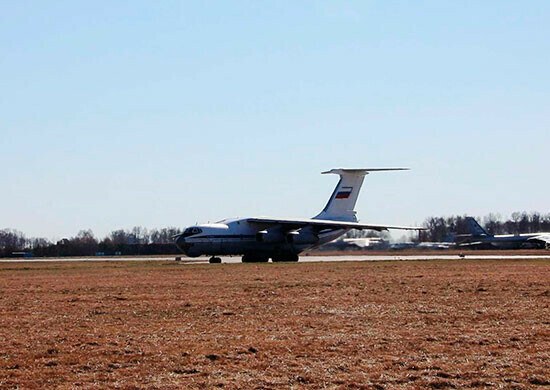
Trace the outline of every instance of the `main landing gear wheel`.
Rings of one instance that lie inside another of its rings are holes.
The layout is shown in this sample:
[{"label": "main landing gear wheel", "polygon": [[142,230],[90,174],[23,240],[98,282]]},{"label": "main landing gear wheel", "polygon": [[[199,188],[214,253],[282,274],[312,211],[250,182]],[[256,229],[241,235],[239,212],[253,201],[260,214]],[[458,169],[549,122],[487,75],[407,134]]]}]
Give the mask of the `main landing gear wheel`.
[{"label": "main landing gear wheel", "polygon": [[299,260],[299,256],[297,254],[289,253],[285,253],[277,255],[276,255],[272,257],[272,261],[275,262],[296,262]]},{"label": "main landing gear wheel", "polygon": [[261,255],[245,255],[243,256],[242,257],[242,262],[245,263],[252,263],[267,262],[269,261],[269,257]]},{"label": "main landing gear wheel", "polygon": [[214,264],[220,264],[222,262],[221,259],[222,258],[216,257],[212,257],[209,259],[209,263]]}]

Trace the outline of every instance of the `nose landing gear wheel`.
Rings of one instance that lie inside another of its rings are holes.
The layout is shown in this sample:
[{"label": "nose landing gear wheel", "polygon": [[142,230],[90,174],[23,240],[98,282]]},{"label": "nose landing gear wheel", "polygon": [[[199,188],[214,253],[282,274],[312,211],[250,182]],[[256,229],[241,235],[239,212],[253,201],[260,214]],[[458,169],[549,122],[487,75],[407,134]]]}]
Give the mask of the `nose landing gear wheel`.
[{"label": "nose landing gear wheel", "polygon": [[209,259],[209,263],[214,264],[220,264],[221,262],[221,258],[217,257],[212,257]]}]

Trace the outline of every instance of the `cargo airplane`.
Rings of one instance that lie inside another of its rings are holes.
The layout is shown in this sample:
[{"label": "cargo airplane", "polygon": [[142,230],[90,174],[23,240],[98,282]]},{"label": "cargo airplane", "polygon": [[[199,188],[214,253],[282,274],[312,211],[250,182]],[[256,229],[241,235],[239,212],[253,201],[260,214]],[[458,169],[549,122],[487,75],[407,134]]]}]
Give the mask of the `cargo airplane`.
[{"label": "cargo airplane", "polygon": [[467,247],[483,249],[509,249],[532,248],[550,248],[550,233],[543,232],[539,233],[510,234],[496,235],[489,234],[486,230],[482,228],[476,220],[472,217],[466,217],[466,221],[468,230],[468,234],[461,234],[456,236],[456,241],[459,247]]},{"label": "cargo airplane", "polygon": [[318,247],[335,239],[352,229],[369,229],[379,231],[390,229],[420,230],[424,228],[385,225],[363,224],[358,222],[354,208],[365,176],[371,172],[404,170],[408,168],[380,168],[376,169],[333,169],[322,174],[336,174],[341,177],[324,209],[316,216],[310,219],[257,217],[233,219],[227,219],[214,223],[202,224],[189,227],[181,234],[174,237],[176,245],[189,257],[196,257],[209,254],[211,263],[221,263],[220,255],[242,255],[242,262],[268,262],[271,257],[273,262],[288,261],[298,261],[299,253],[307,249]]}]

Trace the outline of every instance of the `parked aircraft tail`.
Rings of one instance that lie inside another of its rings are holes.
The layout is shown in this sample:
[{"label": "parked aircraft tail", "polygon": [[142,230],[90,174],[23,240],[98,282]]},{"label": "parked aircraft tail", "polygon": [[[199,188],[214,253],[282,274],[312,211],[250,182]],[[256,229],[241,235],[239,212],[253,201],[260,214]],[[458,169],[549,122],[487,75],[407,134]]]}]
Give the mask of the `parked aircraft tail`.
[{"label": "parked aircraft tail", "polygon": [[489,235],[486,230],[483,229],[476,220],[472,217],[466,217],[466,218],[468,233],[472,235],[473,236],[489,236]]},{"label": "parked aircraft tail", "polygon": [[380,171],[384,171],[407,170],[409,168],[376,168],[372,169],[332,169],[321,174],[338,174],[340,179],[322,212],[313,219],[345,221],[357,222],[356,212],[354,210],[361,187],[365,176],[371,172]]}]

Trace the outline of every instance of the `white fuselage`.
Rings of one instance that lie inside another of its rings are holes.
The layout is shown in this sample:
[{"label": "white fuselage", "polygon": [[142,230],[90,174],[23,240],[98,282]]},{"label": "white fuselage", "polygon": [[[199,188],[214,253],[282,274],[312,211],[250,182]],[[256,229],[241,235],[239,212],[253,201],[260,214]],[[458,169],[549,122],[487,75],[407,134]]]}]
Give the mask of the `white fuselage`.
[{"label": "white fuselage", "polygon": [[245,219],[231,219],[214,223],[197,225],[187,229],[176,241],[176,245],[188,256],[193,257],[204,255],[241,255],[250,253],[270,255],[280,253],[290,253],[297,254],[307,249],[322,245],[335,239],[345,233],[349,229],[328,229],[313,232],[306,229],[291,231],[283,230],[278,227],[268,228],[259,233],[257,225],[253,225]]}]

